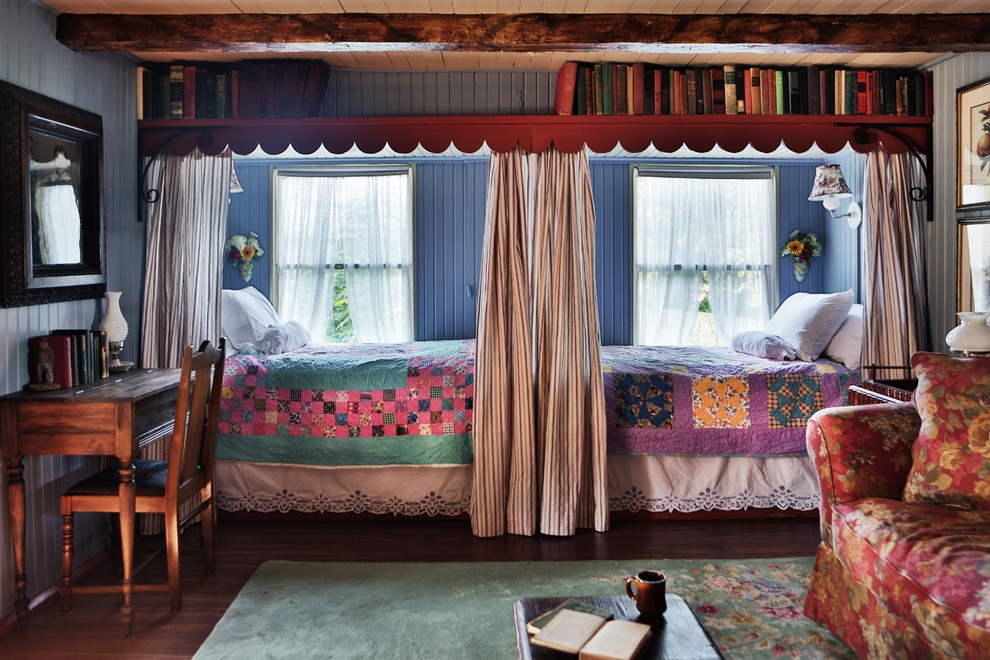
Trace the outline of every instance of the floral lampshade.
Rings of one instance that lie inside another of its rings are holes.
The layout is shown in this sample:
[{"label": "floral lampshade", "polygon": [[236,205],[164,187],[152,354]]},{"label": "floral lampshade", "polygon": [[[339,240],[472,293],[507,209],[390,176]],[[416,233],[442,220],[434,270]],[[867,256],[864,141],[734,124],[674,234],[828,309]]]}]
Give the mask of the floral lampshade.
[{"label": "floral lampshade", "polygon": [[230,193],[240,193],[245,191],[239,182],[236,172],[232,164],[231,163],[230,178]]},{"label": "floral lampshade", "polygon": [[845,181],[839,165],[835,164],[817,166],[813,187],[808,199],[812,201],[823,201],[828,197],[837,198],[851,197],[852,193]]}]

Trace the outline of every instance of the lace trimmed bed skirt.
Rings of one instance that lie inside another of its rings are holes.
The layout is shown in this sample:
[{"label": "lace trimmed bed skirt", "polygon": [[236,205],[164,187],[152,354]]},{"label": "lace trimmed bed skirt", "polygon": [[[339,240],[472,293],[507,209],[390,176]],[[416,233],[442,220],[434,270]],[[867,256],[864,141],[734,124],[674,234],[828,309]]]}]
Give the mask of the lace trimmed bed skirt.
[{"label": "lace trimmed bed skirt", "polygon": [[[472,481],[471,465],[358,467],[314,467],[249,463],[236,461],[216,461],[216,499],[222,511],[334,513],[372,513],[412,516],[455,516],[468,511]],[[813,465],[808,456],[758,457],[608,455],[608,485],[611,511],[660,512],[736,511],[750,508],[810,511],[818,507],[819,493]]]}]

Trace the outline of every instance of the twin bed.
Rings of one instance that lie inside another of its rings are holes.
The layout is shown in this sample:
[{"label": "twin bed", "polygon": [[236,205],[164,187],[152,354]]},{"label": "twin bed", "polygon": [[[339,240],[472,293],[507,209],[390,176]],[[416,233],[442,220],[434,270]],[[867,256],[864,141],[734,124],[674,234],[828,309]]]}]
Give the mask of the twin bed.
[{"label": "twin bed", "polygon": [[[471,488],[474,340],[379,345],[313,345],[273,356],[236,355],[226,359],[216,457],[217,500],[225,511],[352,513],[390,513],[398,515],[457,515],[467,511]],[[857,373],[832,360],[779,361],[750,356],[725,348],[613,346],[601,348],[608,423],[608,479],[611,510],[678,512],[764,508],[811,510],[818,506],[817,482],[805,448],[806,419],[819,408],[845,404],[848,387],[858,381]]]}]

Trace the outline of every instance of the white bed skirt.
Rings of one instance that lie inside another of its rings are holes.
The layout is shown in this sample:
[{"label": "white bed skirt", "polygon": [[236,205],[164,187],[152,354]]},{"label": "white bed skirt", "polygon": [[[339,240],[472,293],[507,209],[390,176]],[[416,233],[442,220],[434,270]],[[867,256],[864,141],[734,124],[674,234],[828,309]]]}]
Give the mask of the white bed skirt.
[{"label": "white bed skirt", "polygon": [[467,511],[472,483],[472,465],[417,466],[321,467],[264,464],[218,460],[215,464],[216,497],[220,509],[227,511],[334,513],[370,513],[418,516],[457,515]]},{"label": "white bed skirt", "polygon": [[611,511],[688,512],[721,510],[732,511],[750,508],[773,508],[807,511],[818,509],[819,495],[817,479],[813,464],[809,456],[761,457],[610,455],[608,459],[608,489]]},{"label": "white bed skirt", "polygon": [[[223,511],[335,513],[371,513],[401,515],[455,516],[467,512],[472,484],[471,465],[358,467],[315,467],[248,463],[236,461],[216,461],[217,503]],[[819,496],[817,480],[812,462],[808,456],[758,458],[752,457],[607,455],[610,511],[661,512],[735,511],[751,508],[811,511],[818,508]]]}]

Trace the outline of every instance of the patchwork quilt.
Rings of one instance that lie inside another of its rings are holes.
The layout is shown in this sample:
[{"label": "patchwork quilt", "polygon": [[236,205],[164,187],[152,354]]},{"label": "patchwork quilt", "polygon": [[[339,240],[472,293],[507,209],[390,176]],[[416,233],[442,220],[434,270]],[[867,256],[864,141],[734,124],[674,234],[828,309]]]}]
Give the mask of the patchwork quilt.
[{"label": "patchwork quilt", "polygon": [[270,356],[235,355],[225,361],[216,459],[334,467],[341,466],[471,464],[473,451],[471,434],[474,380],[474,339],[396,344],[328,344],[307,346],[289,353]]},{"label": "patchwork quilt", "polygon": [[622,454],[766,456],[806,454],[805,428],[808,417],[821,408],[847,404],[848,387],[859,382],[858,374],[837,363],[825,360],[812,362],[767,360],[739,353],[724,347],[606,346],[601,349],[608,428],[608,452]]}]

